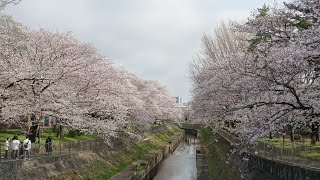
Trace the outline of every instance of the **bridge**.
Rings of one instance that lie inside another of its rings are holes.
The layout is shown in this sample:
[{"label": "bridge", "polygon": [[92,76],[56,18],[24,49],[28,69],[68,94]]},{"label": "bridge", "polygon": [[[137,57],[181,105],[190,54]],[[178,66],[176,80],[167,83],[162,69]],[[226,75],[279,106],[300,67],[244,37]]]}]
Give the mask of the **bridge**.
[{"label": "bridge", "polygon": [[182,123],[178,126],[182,129],[186,131],[185,132],[186,134],[190,134],[196,136],[197,138],[198,134],[198,130],[203,127],[205,126],[202,124],[186,123]]}]

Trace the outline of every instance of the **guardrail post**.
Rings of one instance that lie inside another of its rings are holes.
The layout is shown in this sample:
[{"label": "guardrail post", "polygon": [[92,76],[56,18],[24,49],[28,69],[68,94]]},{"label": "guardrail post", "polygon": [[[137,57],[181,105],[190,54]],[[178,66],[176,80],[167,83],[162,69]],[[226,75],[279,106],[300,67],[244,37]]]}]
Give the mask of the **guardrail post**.
[{"label": "guardrail post", "polygon": [[68,145],[69,143],[68,150],[68,151],[70,155],[71,147],[71,143],[69,141]]},{"label": "guardrail post", "polygon": [[79,152],[79,141],[77,141],[77,147],[76,145],[77,149],[76,147],[77,152]]},{"label": "guardrail post", "polygon": [[307,167],[307,145],[305,145],[305,163]]},{"label": "guardrail post", "polygon": [[[39,148],[38,155],[41,156],[40,151],[41,153],[41,144],[39,144]],[[44,148],[44,150],[45,150],[45,149]]]},{"label": "guardrail post", "polygon": [[292,160],[294,164],[295,151],[295,146],[293,142],[291,142],[292,144],[293,149],[292,147],[293,151],[293,157]]},{"label": "guardrail post", "polygon": [[275,150],[272,144],[268,144],[271,154],[272,160],[275,158],[274,150]]},{"label": "guardrail post", "polygon": [[59,145],[60,155],[61,157],[61,136],[60,138]]},{"label": "guardrail post", "polygon": [[0,143],[0,161],[1,163],[2,155],[2,147]]},{"label": "guardrail post", "polygon": [[[36,153],[37,145],[36,143],[33,149],[32,146],[30,150],[29,149],[30,157],[32,156],[30,155],[34,155],[34,157],[36,157]],[[39,153],[40,151],[40,150],[39,148]],[[40,146],[38,147],[40,148]]]},{"label": "guardrail post", "polygon": [[286,142],[282,141],[281,153],[280,158],[282,161],[283,157],[282,159],[284,152],[284,148],[285,144],[284,143]]}]

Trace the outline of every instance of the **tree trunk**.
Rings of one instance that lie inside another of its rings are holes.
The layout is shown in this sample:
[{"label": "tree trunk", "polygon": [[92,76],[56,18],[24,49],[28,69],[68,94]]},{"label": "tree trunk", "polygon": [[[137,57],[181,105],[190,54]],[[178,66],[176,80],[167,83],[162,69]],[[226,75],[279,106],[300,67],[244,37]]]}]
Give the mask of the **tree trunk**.
[{"label": "tree trunk", "polygon": [[58,125],[57,130],[57,137],[63,138],[64,134],[63,131],[63,127],[60,123],[60,125]]},{"label": "tree trunk", "polygon": [[311,144],[314,145],[316,144],[316,140],[318,132],[317,129],[317,125],[314,123],[312,123],[311,128],[311,135],[310,133],[311,139]]},{"label": "tree trunk", "polygon": [[34,122],[32,122],[32,125],[29,131],[27,136],[28,136],[30,141],[32,142],[36,142],[36,138],[37,134],[36,131],[37,133],[38,124],[37,124]]},{"label": "tree trunk", "polygon": [[273,139],[272,132],[269,132],[269,139]]},{"label": "tree trunk", "polygon": [[291,125],[289,125],[290,137],[290,141],[293,142],[294,140],[294,136],[293,129]]},{"label": "tree trunk", "polygon": [[319,142],[320,142],[319,130],[320,128],[319,127],[319,123],[317,123],[316,126],[316,141]]}]

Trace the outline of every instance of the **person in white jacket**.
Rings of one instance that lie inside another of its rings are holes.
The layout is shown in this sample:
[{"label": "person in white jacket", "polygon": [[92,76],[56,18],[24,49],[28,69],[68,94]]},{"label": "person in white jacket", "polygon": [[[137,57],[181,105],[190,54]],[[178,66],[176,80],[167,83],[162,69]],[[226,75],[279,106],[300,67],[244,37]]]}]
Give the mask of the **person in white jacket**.
[{"label": "person in white jacket", "polygon": [[4,145],[5,155],[5,159],[9,158],[8,157],[8,152],[10,144],[9,142],[9,138],[6,139],[8,140],[6,140]]},{"label": "person in white jacket", "polygon": [[30,158],[30,152],[31,146],[31,142],[28,137],[27,135],[26,138],[23,142],[24,155],[24,159],[29,158]]},{"label": "person in white jacket", "polygon": [[21,141],[19,141],[17,136],[14,136],[14,137],[11,143],[12,154],[12,158],[13,158],[17,159],[18,157],[18,153],[20,142]]}]

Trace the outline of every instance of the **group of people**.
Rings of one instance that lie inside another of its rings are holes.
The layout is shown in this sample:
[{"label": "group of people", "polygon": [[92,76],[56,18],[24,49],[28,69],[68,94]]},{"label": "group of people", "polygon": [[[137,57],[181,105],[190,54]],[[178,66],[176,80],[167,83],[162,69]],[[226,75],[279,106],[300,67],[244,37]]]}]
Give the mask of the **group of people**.
[{"label": "group of people", "polygon": [[[30,158],[31,142],[28,136],[26,136],[26,139],[21,143],[18,139],[18,136],[14,136],[11,141],[7,138],[4,145],[5,154],[4,158],[7,159],[8,159],[9,149],[11,146],[11,158],[14,159],[18,159],[19,155],[19,154],[24,156],[22,157],[25,159]],[[46,155],[51,155],[52,151],[52,140],[50,136],[46,139],[45,145]],[[22,144],[22,147],[21,145]]]},{"label": "group of people", "polygon": [[[18,136],[14,136],[12,139],[11,144],[11,150],[12,150],[11,154],[11,158],[14,159],[18,159],[19,153],[20,152],[23,152],[23,156],[26,160],[26,158],[30,158],[31,142],[29,139],[29,137],[25,137],[27,138],[22,142],[22,147],[20,146],[21,142],[18,140]],[[5,152],[5,157],[7,160],[8,156],[8,155],[10,144],[9,138],[7,138],[5,142],[4,148]],[[20,151],[19,150],[20,147]]]}]

